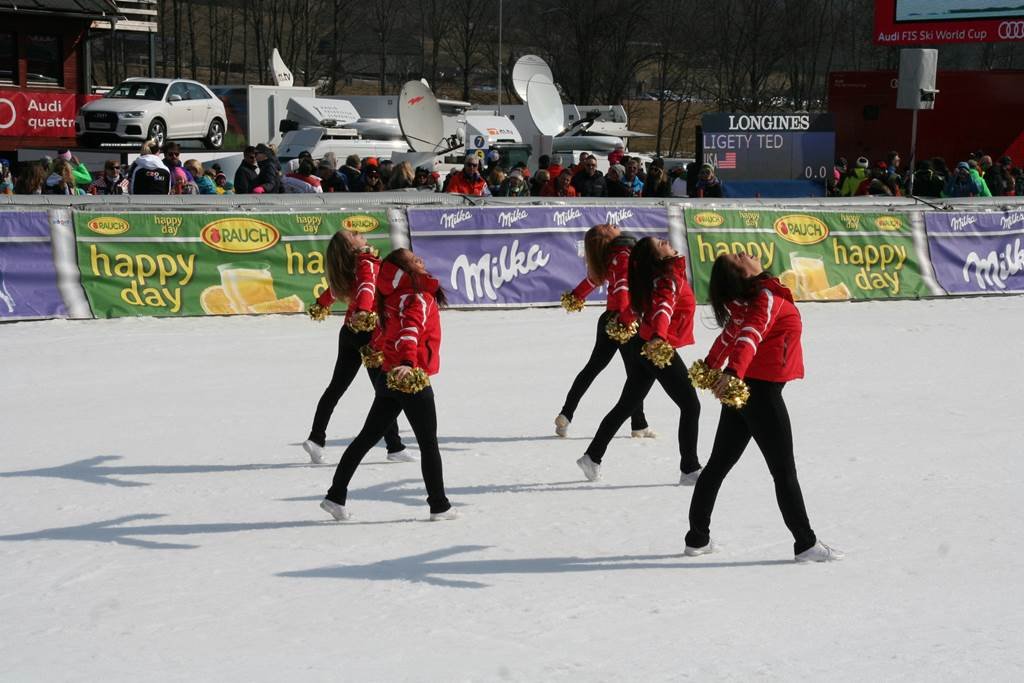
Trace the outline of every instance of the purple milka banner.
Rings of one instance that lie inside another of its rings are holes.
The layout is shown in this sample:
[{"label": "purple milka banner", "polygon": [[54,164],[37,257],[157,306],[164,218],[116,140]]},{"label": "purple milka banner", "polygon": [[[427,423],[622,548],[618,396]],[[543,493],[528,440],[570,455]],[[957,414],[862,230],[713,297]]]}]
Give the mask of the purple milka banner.
[{"label": "purple milka banner", "polygon": [[67,311],[57,287],[57,278],[50,238],[48,216],[46,212],[11,212],[0,212],[0,318],[49,317],[67,317]]},{"label": "purple milka banner", "polygon": [[586,230],[596,224],[612,222],[638,237],[649,235],[668,238],[668,218],[665,208],[657,209],[591,206],[587,207],[528,207],[421,209],[409,208],[408,215],[413,248],[446,289],[451,304],[468,306],[558,303],[563,292],[573,289],[585,276],[582,241]]},{"label": "purple milka banner", "polygon": [[938,282],[948,294],[995,294],[1024,291],[1024,211],[1012,212],[961,213],[943,212],[925,213],[925,222],[931,261]]}]

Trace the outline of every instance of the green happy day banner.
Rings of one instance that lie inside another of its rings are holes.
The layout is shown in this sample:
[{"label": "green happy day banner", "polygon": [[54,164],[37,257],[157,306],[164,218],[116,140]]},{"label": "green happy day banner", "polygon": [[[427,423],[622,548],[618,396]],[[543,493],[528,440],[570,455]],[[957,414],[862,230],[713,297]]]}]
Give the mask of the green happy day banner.
[{"label": "green happy day banner", "polygon": [[384,255],[390,248],[387,212],[238,213],[142,212],[95,213],[74,211],[78,263],[84,289],[95,317],[220,315],[300,312],[327,288],[323,258],[331,236],[341,228],[361,233]]},{"label": "green happy day banner", "polygon": [[776,276],[791,289],[798,300],[825,300],[914,298],[930,294],[922,277],[907,215],[845,212],[824,212],[733,210],[709,211],[685,210],[685,219],[695,295],[700,303],[708,301],[708,282],[713,261],[721,254],[745,252],[759,258],[764,268]]}]

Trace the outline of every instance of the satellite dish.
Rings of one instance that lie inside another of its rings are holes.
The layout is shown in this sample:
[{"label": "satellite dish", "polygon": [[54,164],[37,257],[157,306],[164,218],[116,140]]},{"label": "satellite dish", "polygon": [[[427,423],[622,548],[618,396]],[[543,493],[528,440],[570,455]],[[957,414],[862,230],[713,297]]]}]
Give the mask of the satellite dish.
[{"label": "satellite dish", "polygon": [[536,75],[529,80],[527,88],[527,108],[535,126],[542,135],[555,136],[562,132],[565,128],[562,102],[557,89],[547,77],[542,75]]},{"label": "satellite dish", "polygon": [[291,87],[294,83],[294,78],[292,73],[285,64],[277,48],[273,48],[270,62],[275,84],[282,87]]},{"label": "satellite dish", "polygon": [[534,55],[524,55],[518,59],[513,68],[512,75],[513,86],[516,93],[524,103],[528,103],[528,84],[532,77],[539,75],[546,77],[549,82],[554,82],[551,70],[547,64],[541,57]]},{"label": "satellite dish", "polygon": [[403,86],[399,97],[398,120],[403,135],[414,152],[435,152],[444,140],[444,126],[439,104],[430,89],[420,81],[409,81]]}]

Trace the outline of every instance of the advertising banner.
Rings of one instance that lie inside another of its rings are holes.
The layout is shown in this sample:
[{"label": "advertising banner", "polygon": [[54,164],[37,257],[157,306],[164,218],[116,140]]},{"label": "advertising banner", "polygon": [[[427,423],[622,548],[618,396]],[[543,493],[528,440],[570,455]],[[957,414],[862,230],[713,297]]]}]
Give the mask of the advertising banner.
[{"label": "advertising banner", "polygon": [[668,216],[665,208],[634,208],[599,206],[570,207],[517,207],[420,209],[410,207],[408,214],[412,247],[446,290],[451,304],[467,306],[543,304],[558,303],[562,293],[575,287],[585,276],[583,257],[583,236],[591,226],[611,222],[638,238],[650,235],[668,239]]},{"label": "advertising banner", "polygon": [[71,93],[43,93],[0,89],[0,136],[15,137],[75,137],[74,124],[81,96]]},{"label": "advertising banner", "polygon": [[927,212],[924,216],[931,261],[938,283],[948,294],[998,294],[1024,291],[1024,249],[1021,244],[1024,233],[1024,211],[1011,212],[962,213],[940,212]]},{"label": "advertising banner", "polygon": [[905,215],[892,213],[818,212],[744,210],[703,211],[686,209],[685,214],[694,290],[700,303],[707,302],[710,271],[715,258],[724,253],[747,253],[760,259],[762,266],[791,289],[798,300],[827,300],[913,298],[931,294],[922,276],[915,250],[911,228]]},{"label": "advertising banner", "polygon": [[1018,41],[1024,40],[1024,5],[1019,2],[1003,2],[999,0],[875,0],[875,43],[882,45],[929,45],[952,43]]},{"label": "advertising banner", "polygon": [[0,318],[67,317],[67,311],[57,286],[57,278],[50,235],[48,216],[45,211],[22,212],[18,211],[0,211]]},{"label": "advertising banner", "polygon": [[390,249],[389,226],[386,211],[351,212],[242,213],[136,212],[99,213],[76,211],[74,217],[78,262],[84,289],[95,317],[219,315],[303,312],[308,304],[327,288],[323,257],[331,237],[341,227],[362,234],[385,255]]}]

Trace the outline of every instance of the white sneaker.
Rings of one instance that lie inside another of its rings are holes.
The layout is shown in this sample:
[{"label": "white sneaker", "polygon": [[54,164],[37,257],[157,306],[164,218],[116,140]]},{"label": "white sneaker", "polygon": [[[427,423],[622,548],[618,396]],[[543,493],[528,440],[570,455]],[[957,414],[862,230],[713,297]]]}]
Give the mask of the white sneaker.
[{"label": "white sneaker", "polygon": [[302,445],[303,449],[307,452],[313,464],[321,464],[324,462],[325,448],[316,443],[311,440],[306,440]]},{"label": "white sneaker", "polygon": [[842,560],[845,555],[843,552],[828,546],[817,540],[816,544],[807,550],[795,555],[795,562],[825,562]]},{"label": "white sneaker", "polygon": [[658,434],[649,427],[639,430],[631,430],[631,438],[657,438]]},{"label": "white sneaker", "polygon": [[690,473],[681,473],[679,483],[680,486],[694,486],[702,471],[702,468]]},{"label": "white sneaker", "polygon": [[453,506],[446,511],[437,513],[431,513],[429,520],[432,521],[437,521],[454,520],[459,518],[459,513]]},{"label": "white sneaker", "polygon": [[347,511],[345,507],[325,498],[320,504],[321,509],[327,512],[337,521],[346,521],[351,519],[352,517],[351,513]]},{"label": "white sneaker", "polygon": [[555,431],[556,435],[560,437],[566,437],[570,423],[570,420],[560,413],[554,420],[556,428]]},{"label": "white sneaker", "polygon": [[588,454],[586,454],[579,458],[576,462],[588,480],[593,482],[599,480],[601,476],[601,465],[592,461]]},{"label": "white sneaker", "polygon": [[387,460],[391,462],[418,462],[419,458],[414,454],[405,449],[405,450],[387,454]]},{"label": "white sneaker", "polygon": [[717,552],[718,548],[711,539],[707,545],[700,547],[685,546],[684,553],[685,556],[693,557]]}]

